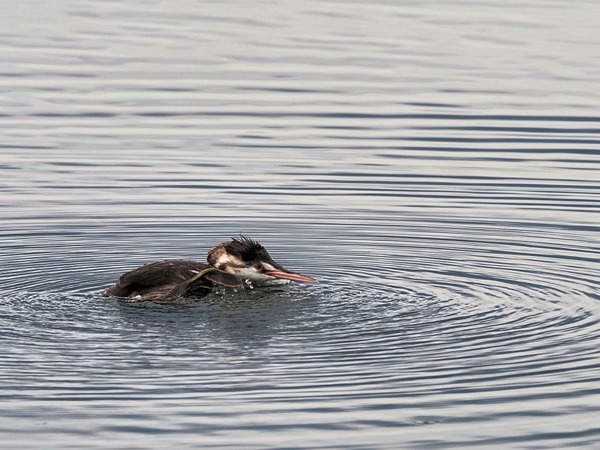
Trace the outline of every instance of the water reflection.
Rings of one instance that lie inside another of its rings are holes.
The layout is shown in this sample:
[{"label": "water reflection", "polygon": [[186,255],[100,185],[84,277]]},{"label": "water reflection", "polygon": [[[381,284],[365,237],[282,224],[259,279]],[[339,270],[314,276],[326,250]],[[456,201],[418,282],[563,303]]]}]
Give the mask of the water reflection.
[{"label": "water reflection", "polygon": [[161,303],[150,301],[118,301],[120,317],[125,330],[134,330],[143,339],[152,338],[152,345],[185,346],[187,351],[196,351],[213,356],[219,356],[225,361],[233,362],[260,357],[260,350],[266,348],[271,340],[284,330],[287,322],[302,322],[302,314],[308,300],[316,301],[310,294],[297,291],[289,291],[281,289],[267,288],[257,291],[247,291],[232,293],[216,293],[200,299],[186,298],[167,303]]}]

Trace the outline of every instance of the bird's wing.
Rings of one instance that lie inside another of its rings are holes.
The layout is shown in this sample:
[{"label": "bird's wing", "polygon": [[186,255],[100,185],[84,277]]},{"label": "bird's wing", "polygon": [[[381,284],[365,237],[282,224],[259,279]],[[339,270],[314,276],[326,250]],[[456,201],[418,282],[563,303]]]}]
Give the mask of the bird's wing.
[{"label": "bird's wing", "polygon": [[137,284],[147,286],[171,284],[184,281],[192,277],[208,267],[206,264],[193,261],[173,260],[169,260],[147,264],[124,274],[120,277],[118,283],[123,286]]},{"label": "bird's wing", "polygon": [[206,264],[193,261],[177,260],[168,260],[159,262],[150,263],[130,271],[122,275],[115,284],[101,293],[102,296],[128,297],[134,294],[140,295],[144,297],[148,296],[152,297],[167,292],[175,286],[194,276],[203,270],[210,267]]}]

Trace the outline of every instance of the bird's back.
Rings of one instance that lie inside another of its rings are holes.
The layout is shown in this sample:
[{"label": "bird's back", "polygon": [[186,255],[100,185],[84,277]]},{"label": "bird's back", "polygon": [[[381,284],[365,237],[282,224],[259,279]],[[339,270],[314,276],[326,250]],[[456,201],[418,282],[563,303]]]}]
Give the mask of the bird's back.
[{"label": "bird's back", "polygon": [[[124,274],[118,279],[117,283],[102,292],[101,296],[130,297],[145,299],[161,297],[165,295],[176,286],[193,277],[205,269],[210,268],[208,264],[193,261],[183,260],[168,260],[147,264],[142,266]],[[194,288],[198,290],[193,292],[194,295],[202,295],[208,292],[210,288],[210,282],[206,282],[207,286],[203,286],[200,279],[199,282],[194,284]]]}]

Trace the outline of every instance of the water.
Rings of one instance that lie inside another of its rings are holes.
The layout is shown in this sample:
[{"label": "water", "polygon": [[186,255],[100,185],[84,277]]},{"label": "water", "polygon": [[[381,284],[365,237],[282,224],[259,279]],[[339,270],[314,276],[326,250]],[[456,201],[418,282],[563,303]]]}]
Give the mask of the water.
[{"label": "water", "polygon": [[[597,2],[537,0],[496,4],[481,1],[363,2],[310,1],[252,2],[97,2],[77,0],[60,2],[21,1],[0,17],[0,171],[0,224],[1,440],[9,448],[163,448],[167,447],[326,448],[592,448],[600,446],[598,371],[600,367],[599,225],[600,57]],[[203,259],[209,247],[241,232],[258,240],[285,266],[321,280],[321,284],[178,300],[172,304],[126,303],[94,296],[125,270],[163,258]]]}]

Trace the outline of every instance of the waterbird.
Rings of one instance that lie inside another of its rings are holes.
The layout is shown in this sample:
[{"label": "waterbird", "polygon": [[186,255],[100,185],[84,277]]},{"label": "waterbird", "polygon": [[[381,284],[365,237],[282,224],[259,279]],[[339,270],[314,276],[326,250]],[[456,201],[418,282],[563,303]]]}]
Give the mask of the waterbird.
[{"label": "waterbird", "polygon": [[172,300],[182,296],[204,296],[217,286],[233,288],[247,288],[282,285],[293,281],[309,283],[318,283],[315,279],[290,271],[274,261],[265,248],[257,242],[244,236],[219,244],[210,249],[207,256],[207,263],[185,260],[168,260],[150,263],[130,271],[120,276],[117,282],[99,294],[104,297],[115,297],[136,300]]}]

